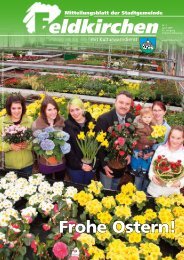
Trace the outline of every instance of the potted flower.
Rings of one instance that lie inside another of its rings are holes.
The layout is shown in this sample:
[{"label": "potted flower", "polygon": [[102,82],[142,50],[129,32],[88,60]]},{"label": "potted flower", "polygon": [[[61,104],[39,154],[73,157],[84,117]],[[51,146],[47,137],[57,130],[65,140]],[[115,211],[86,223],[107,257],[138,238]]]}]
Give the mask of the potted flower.
[{"label": "potted flower", "polygon": [[17,125],[12,125],[5,128],[3,134],[3,140],[8,143],[11,144],[20,144],[26,142],[30,142],[32,139],[32,130],[29,128],[23,126]]},{"label": "potted flower", "polygon": [[109,127],[108,131],[107,138],[109,142],[109,145],[107,149],[107,155],[105,159],[107,162],[109,166],[113,171],[114,176],[119,177],[117,176],[122,175],[122,169],[126,168],[127,163],[127,159],[126,161],[127,156],[132,154],[133,148],[134,148],[136,144],[137,136],[135,133],[135,125],[132,123],[126,123],[123,125],[116,122],[113,126]]},{"label": "potted flower", "polygon": [[108,147],[108,142],[106,138],[105,139],[106,135],[107,134],[102,131],[98,133],[95,133],[94,130],[95,125],[91,122],[88,125],[89,131],[85,134],[84,132],[80,132],[77,137],[77,142],[80,149],[83,155],[82,162],[86,164],[92,164],[94,165],[96,161],[96,156],[101,146]]},{"label": "potted flower", "polygon": [[150,140],[154,140],[158,143],[160,143],[164,142],[164,140],[167,128],[166,130],[166,126],[160,125],[154,125],[156,126],[152,126],[153,131],[152,132],[150,138]]},{"label": "potted flower", "polygon": [[173,182],[180,179],[184,176],[184,167],[181,162],[181,160],[175,161],[177,162],[169,161],[164,155],[160,156],[160,154],[154,162],[154,172],[158,178],[160,180],[168,186],[172,185],[172,181]]},{"label": "potted flower", "polygon": [[42,130],[36,130],[33,134],[34,137],[33,142],[33,149],[38,156],[41,163],[48,165],[55,165],[59,164],[62,160],[64,155],[70,152],[71,147],[69,143],[66,142],[69,140],[69,134],[61,130],[55,129],[52,127],[48,127]]}]

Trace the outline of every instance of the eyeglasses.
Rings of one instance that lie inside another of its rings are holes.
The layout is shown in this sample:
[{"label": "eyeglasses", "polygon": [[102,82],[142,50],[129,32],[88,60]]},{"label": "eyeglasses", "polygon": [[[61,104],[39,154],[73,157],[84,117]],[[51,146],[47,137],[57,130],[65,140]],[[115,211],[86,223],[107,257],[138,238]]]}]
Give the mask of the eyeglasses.
[{"label": "eyeglasses", "polygon": [[153,112],[161,112],[163,110],[153,110]]}]

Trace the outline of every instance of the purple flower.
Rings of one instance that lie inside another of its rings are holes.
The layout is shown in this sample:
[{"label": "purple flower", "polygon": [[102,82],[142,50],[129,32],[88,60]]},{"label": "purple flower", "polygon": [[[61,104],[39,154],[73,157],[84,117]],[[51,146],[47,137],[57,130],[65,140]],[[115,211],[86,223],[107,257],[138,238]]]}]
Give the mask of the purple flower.
[{"label": "purple flower", "polygon": [[33,136],[36,137],[41,133],[43,132],[41,130],[37,130],[33,132]]},{"label": "purple flower", "polygon": [[37,139],[38,137],[39,141],[42,141],[47,139],[48,137],[49,139],[49,133],[45,132],[40,132],[42,133],[38,134]]},{"label": "purple flower", "polygon": [[43,150],[48,151],[49,150],[50,151],[54,149],[55,147],[55,145],[53,141],[48,139],[43,140],[40,144],[40,145],[42,149]]},{"label": "purple flower", "polygon": [[48,133],[53,132],[56,130],[51,126],[48,127],[43,130]]},{"label": "purple flower", "polygon": [[68,143],[66,143],[62,146],[60,146],[61,151],[64,155],[65,154],[69,153],[71,149],[71,145]]}]

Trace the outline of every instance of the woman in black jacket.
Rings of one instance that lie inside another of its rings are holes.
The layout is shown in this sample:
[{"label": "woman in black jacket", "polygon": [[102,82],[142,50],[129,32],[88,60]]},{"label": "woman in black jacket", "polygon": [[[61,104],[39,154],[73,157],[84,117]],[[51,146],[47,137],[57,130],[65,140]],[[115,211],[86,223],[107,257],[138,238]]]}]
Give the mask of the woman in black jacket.
[{"label": "woman in black jacket", "polygon": [[77,140],[77,135],[82,131],[85,133],[89,130],[88,127],[89,122],[94,121],[92,117],[89,112],[85,112],[84,109],[84,105],[82,101],[82,100],[77,97],[75,97],[69,101],[68,106],[68,118],[65,122],[65,126],[63,130],[67,132],[70,136],[69,142],[71,146],[71,152],[65,155],[66,159],[67,169],[72,182],[76,183],[85,184],[89,184],[94,177],[94,171],[92,167],[93,166],[87,165],[89,164],[82,163],[82,153],[77,143],[76,138]]}]

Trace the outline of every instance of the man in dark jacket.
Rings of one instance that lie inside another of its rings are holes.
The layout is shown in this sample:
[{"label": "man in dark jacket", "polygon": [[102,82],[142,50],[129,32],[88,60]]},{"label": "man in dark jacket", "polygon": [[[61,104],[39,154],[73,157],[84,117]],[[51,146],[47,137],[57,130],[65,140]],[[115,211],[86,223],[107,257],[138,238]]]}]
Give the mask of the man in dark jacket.
[{"label": "man in dark jacket", "polygon": [[[115,104],[115,108],[108,112],[100,116],[97,121],[96,127],[96,131],[102,131],[107,132],[108,128],[114,125],[116,121],[120,124],[124,124],[128,122],[133,121],[134,117],[130,112],[129,113],[133,100],[133,99],[130,93],[126,91],[121,91],[116,97]],[[120,179],[113,176],[113,172],[109,167],[106,161],[105,160],[107,153],[102,147],[98,155],[100,163],[100,180],[105,188],[108,189],[118,190],[117,189]],[[129,165],[131,157],[127,156],[127,162]]]}]

